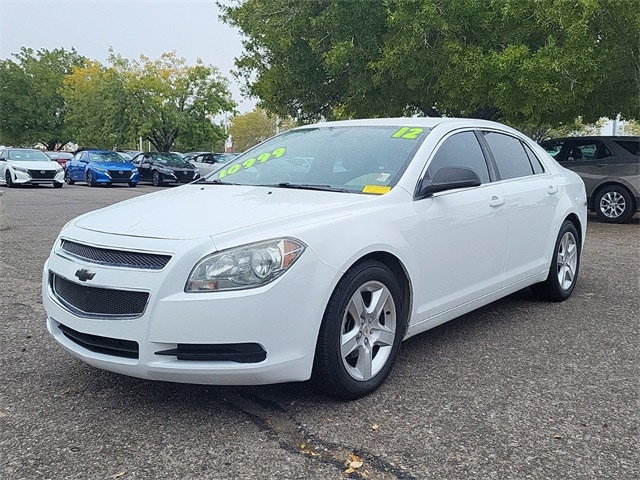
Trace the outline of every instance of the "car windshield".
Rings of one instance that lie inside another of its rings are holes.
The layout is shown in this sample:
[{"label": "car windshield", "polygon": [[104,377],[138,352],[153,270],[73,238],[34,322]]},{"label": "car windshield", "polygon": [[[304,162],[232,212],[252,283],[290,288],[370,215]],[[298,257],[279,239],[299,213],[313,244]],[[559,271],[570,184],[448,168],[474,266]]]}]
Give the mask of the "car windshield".
[{"label": "car windshield", "polygon": [[42,161],[51,162],[51,159],[44,153],[38,150],[13,150],[8,152],[8,159],[14,161]]},{"label": "car windshield", "polygon": [[418,148],[428,133],[429,129],[397,126],[335,126],[292,130],[272,138],[239,156],[224,167],[206,178],[204,182],[265,186],[379,194],[388,192],[398,181]]},{"label": "car windshield", "polygon": [[104,152],[90,152],[89,157],[90,161],[96,162],[107,163],[126,163],[126,160],[117,153],[110,151]]},{"label": "car windshield", "polygon": [[156,162],[163,165],[184,167],[182,166],[190,165],[189,162],[184,159],[179,155],[174,153],[157,153],[154,158]]}]

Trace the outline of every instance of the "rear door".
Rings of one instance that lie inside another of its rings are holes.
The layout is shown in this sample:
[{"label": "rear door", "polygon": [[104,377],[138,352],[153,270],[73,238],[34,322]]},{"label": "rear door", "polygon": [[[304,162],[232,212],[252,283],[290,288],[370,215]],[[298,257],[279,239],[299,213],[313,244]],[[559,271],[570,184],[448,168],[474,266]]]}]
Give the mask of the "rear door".
[{"label": "rear door", "polygon": [[567,154],[564,160],[561,164],[566,167],[578,173],[582,178],[585,183],[588,196],[591,197],[594,189],[613,173],[615,166],[620,160],[602,140],[590,138],[583,139],[579,138],[567,139]]}]

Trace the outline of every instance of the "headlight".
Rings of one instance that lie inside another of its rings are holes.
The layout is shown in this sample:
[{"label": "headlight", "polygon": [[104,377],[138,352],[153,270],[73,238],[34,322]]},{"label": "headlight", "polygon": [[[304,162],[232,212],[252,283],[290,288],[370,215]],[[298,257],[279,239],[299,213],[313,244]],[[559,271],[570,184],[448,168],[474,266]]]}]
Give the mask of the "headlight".
[{"label": "headlight", "polygon": [[63,172],[63,168],[59,167],[61,168],[57,168],[56,170],[56,174],[59,173]]},{"label": "headlight", "polygon": [[108,170],[104,168],[100,167],[93,167],[93,170],[98,171],[96,172],[107,173],[108,175]]},{"label": "headlight", "polygon": [[135,169],[132,169],[131,173],[133,174],[138,173],[138,168],[133,168]]},{"label": "headlight", "polygon": [[174,175],[174,173],[171,169],[163,168],[158,168],[158,171],[163,174],[166,175]]},{"label": "headlight", "polygon": [[12,166],[14,170],[26,173],[28,173],[29,170],[26,168],[18,166],[12,165],[14,166]]},{"label": "headlight", "polygon": [[282,238],[259,243],[251,244],[219,252],[203,258],[193,269],[186,283],[185,292],[191,293],[198,292],[207,292],[253,288],[269,283],[284,273],[301,255],[306,247],[301,241],[290,238]]}]

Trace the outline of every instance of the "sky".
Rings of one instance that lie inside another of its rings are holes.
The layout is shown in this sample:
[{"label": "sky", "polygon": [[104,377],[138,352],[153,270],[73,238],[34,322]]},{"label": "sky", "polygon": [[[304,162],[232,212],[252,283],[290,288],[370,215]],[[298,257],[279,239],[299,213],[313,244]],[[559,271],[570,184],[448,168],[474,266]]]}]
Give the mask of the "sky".
[{"label": "sky", "polygon": [[174,51],[192,66],[199,57],[205,64],[217,67],[222,75],[228,79],[230,90],[241,114],[250,111],[255,107],[256,99],[244,99],[240,92],[240,85],[230,73],[234,66],[234,58],[239,57],[243,50],[239,31],[219,21],[219,10],[213,0],[0,0],[0,59],[13,58],[12,54],[18,52],[21,46],[37,49],[75,48],[79,54],[105,64],[111,47],[115,53],[129,59],[138,59],[141,53],[155,61],[162,53]]}]

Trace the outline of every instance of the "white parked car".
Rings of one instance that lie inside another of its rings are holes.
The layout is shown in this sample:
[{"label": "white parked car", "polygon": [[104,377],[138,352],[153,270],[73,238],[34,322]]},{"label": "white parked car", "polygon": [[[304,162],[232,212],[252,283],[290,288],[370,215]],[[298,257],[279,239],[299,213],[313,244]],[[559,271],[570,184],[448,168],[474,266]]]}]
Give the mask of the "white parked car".
[{"label": "white parked car", "polygon": [[10,148],[0,151],[0,182],[9,187],[20,185],[51,184],[58,189],[64,185],[64,171],[57,161],[53,160],[42,151],[35,149]]},{"label": "white parked car", "polygon": [[225,164],[236,158],[239,154],[231,153],[221,153],[199,152],[186,159],[198,168],[200,175],[204,177],[210,173],[221,168]]},{"label": "white parked car", "polygon": [[542,148],[521,133],[497,123],[470,119],[398,118],[323,123],[287,131],[251,149],[209,177],[189,185],[136,198],[76,218],[62,230],[43,269],[43,296],[50,333],[68,352],[93,366],[146,379],[209,384],[262,384],[315,379],[323,392],[354,399],[378,389],[390,372],[403,340],[528,286],[540,297],[558,302],[570,296],[576,284],[587,222],[585,186],[578,176],[558,165]]}]

